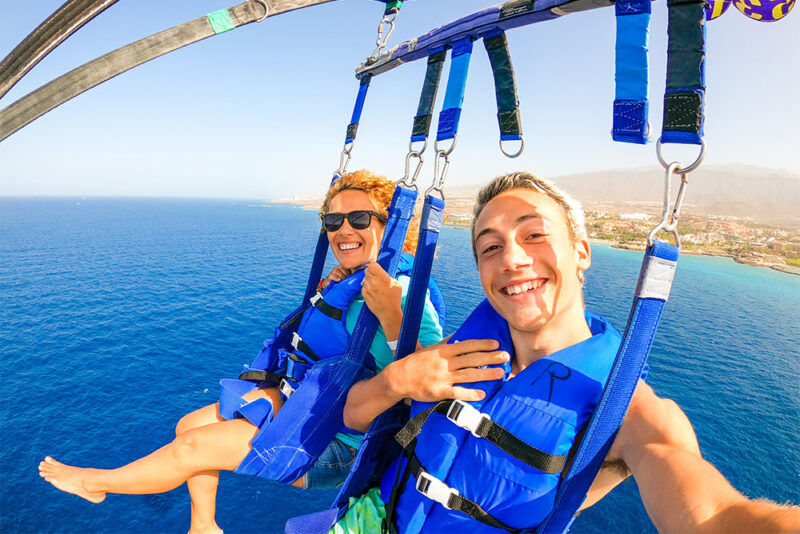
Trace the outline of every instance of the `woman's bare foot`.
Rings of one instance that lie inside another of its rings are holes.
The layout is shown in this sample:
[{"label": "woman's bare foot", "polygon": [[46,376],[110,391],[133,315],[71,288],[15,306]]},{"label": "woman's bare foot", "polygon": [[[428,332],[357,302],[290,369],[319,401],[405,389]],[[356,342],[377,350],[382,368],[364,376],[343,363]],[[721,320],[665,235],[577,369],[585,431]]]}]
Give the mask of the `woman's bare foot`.
[{"label": "woman's bare foot", "polygon": [[79,496],[92,503],[101,503],[106,497],[106,492],[92,492],[87,490],[84,483],[87,473],[93,470],[88,468],[81,468],[65,465],[48,456],[39,465],[39,475],[59,490]]}]

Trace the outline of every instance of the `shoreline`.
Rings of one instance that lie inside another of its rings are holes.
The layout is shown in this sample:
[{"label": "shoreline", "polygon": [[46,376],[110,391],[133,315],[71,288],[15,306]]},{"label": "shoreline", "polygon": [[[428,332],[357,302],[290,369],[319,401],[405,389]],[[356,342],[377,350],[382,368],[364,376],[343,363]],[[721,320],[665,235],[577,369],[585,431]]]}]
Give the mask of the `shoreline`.
[{"label": "shoreline", "polygon": [[[800,276],[800,268],[790,265],[759,261],[758,257],[750,257],[732,254],[724,251],[718,251],[706,249],[683,249],[680,253],[689,255],[713,257],[725,257],[730,258],[735,262],[744,265],[768,268],[782,273],[796,276]],[[646,247],[642,244],[630,244],[617,242],[612,240],[596,238],[589,238],[591,244],[604,244],[616,249],[643,252]],[[462,223],[448,222],[443,222],[444,226],[468,230],[470,226]]]}]

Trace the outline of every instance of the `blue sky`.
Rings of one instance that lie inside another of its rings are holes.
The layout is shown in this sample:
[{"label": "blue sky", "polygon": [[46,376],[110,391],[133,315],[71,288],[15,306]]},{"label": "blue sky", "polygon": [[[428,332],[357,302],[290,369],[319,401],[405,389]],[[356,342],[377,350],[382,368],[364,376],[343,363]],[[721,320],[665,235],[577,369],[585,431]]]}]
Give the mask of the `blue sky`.
[{"label": "blue sky", "polygon": [[[0,143],[0,195],[109,195],[262,198],[321,194],[336,166],[358,86],[352,70],[372,51],[382,4],[367,0],[343,0],[268,19],[184,48],[128,72],[64,104]],[[522,157],[511,161],[500,154],[491,76],[483,46],[476,47],[469,75],[458,145],[453,155],[448,185],[477,184],[507,170],[526,169],[548,177],[593,170],[657,165],[654,147],[613,143],[610,137],[614,60],[614,10],[604,8],[510,31],[508,35],[518,83],[527,148]],[[708,26],[706,137],[709,147],[706,164],[741,163],[800,172],[800,15],[795,10],[778,23],[760,23],[746,18],[733,7]],[[72,68],[134,40],[236,3],[232,0],[196,0],[190,1],[122,0],[72,36],[17,84],[0,104],[4,106]],[[369,168],[392,177],[400,177],[425,64],[420,60],[375,78],[370,89],[351,168]],[[494,2],[488,0],[408,0],[399,16],[390,47]],[[0,6],[0,56],[5,56],[19,41],[62,4],[63,0],[4,0]],[[666,0],[655,1],[651,29],[651,124],[660,129],[665,70]],[[697,148],[670,146],[668,159],[692,160]],[[426,166],[422,180],[431,180],[432,165]]]}]

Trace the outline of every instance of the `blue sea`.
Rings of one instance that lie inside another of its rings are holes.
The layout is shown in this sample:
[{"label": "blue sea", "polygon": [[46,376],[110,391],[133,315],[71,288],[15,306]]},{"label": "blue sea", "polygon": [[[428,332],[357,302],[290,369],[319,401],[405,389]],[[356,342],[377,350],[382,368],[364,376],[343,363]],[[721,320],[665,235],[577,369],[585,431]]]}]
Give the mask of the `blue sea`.
[{"label": "blue sea", "polygon": [[[0,206],[0,532],[187,532],[189,524],[189,501],[185,486],[158,496],[111,496],[98,506],[56,490],[38,477],[37,464],[46,454],[75,465],[116,468],[150,452],[173,438],[174,425],[183,414],[217,400],[219,378],[235,376],[243,363],[250,362],[277,321],[298,304],[316,236],[316,213],[292,207],[255,205],[246,201],[82,198],[22,199],[4,198]],[[739,265],[726,258],[682,257],[671,297],[652,353],[650,382],[659,394],[676,399],[694,424],[703,453],[742,493],[800,504],[800,277]],[[223,473],[218,500],[218,523],[228,532],[282,532],[286,518],[328,507],[333,492],[306,492],[259,479]],[[624,329],[641,254],[594,245],[593,264],[586,281],[586,305]],[[468,231],[444,227],[434,274],[447,300],[449,332],[482,297],[469,248]],[[577,520],[573,532],[654,532],[631,480]]]}]

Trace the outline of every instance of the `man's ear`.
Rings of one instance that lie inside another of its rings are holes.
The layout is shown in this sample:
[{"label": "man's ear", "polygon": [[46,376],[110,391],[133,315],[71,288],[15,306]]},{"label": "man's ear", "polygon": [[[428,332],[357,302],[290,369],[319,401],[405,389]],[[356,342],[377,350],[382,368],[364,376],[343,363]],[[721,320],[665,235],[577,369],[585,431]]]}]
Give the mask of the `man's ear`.
[{"label": "man's ear", "polygon": [[591,249],[588,240],[584,239],[575,243],[574,246],[577,258],[577,265],[580,272],[587,270],[591,265]]}]

